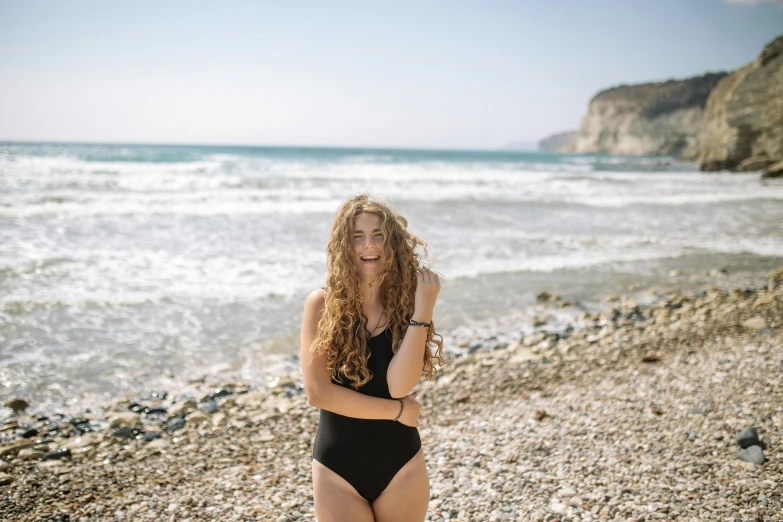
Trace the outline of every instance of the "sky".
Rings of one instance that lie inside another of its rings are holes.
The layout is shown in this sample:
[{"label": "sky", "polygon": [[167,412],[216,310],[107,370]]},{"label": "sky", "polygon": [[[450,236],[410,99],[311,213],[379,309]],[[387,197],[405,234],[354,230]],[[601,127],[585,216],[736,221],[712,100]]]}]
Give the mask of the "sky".
[{"label": "sky", "polygon": [[783,0],[608,0],[340,1],[136,1],[132,2],[0,0],[0,141],[26,141],[212,144],[463,149],[498,149],[513,143],[534,142],[555,132],[576,129],[591,97],[610,86],[690,77],[708,72],[733,70],[756,58],[766,43],[783,33]]}]

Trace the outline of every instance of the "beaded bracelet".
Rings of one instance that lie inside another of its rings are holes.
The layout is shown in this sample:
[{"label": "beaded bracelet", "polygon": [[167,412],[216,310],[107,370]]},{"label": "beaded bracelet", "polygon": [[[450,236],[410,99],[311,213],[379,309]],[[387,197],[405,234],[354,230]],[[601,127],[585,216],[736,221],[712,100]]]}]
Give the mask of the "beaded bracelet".
[{"label": "beaded bracelet", "polygon": [[432,323],[418,322],[412,319],[410,319],[409,324],[409,326],[417,326],[430,327]]},{"label": "beaded bracelet", "polygon": [[404,404],[403,399],[399,398],[397,400],[399,401],[401,405],[400,408],[398,415],[392,420],[394,421],[398,421],[398,420],[401,416],[404,408]]}]

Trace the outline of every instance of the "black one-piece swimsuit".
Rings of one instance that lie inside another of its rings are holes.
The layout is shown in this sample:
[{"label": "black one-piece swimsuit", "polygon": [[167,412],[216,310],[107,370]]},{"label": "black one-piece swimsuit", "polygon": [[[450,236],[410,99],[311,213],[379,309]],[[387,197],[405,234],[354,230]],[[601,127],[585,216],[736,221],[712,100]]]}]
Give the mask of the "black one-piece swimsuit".
[{"label": "black one-piece swimsuit", "polygon": [[[337,474],[354,487],[361,496],[371,503],[376,500],[401,468],[415,456],[421,447],[420,437],[417,429],[392,420],[373,420],[348,417],[331,412],[322,409],[314,445],[313,458]],[[383,332],[366,340],[369,353],[368,367],[373,377],[356,391],[370,396],[391,399],[387,382],[387,369],[393,356],[391,331],[387,327]],[[332,380],[336,384],[351,389],[349,385]]]}]

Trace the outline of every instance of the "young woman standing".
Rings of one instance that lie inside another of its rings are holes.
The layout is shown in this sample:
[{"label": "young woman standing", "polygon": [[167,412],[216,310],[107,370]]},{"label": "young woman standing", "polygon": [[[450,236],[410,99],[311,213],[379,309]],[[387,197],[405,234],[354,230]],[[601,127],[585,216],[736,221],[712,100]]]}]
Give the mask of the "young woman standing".
[{"label": "young woman standing", "polygon": [[438,275],[420,264],[416,246],[423,246],[426,259],[426,243],[407,231],[407,220],[391,211],[388,206],[365,195],[359,195],[345,202],[337,212],[328,246],[327,287],[310,292],[305,302],[300,345],[303,376],[308,402],[321,410],[313,454],[313,484],[316,515],[320,522],[342,522],[347,520],[361,522],[424,521],[429,499],[429,480],[417,427],[421,406],[413,389],[423,374],[431,379],[435,374],[434,361],[441,362],[443,351],[442,337],[435,333],[432,317],[440,286]]}]

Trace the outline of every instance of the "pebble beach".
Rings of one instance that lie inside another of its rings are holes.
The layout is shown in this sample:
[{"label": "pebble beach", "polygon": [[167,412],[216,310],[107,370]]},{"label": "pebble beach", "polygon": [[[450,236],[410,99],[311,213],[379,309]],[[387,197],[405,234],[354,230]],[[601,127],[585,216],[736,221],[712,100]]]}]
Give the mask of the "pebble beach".
[{"label": "pebble beach", "polygon": [[[783,432],[783,272],[772,272],[767,283],[753,288],[713,289],[693,294],[669,293],[664,299],[642,306],[625,296],[609,296],[601,313],[586,313],[558,332],[542,328],[513,344],[492,345],[492,338],[475,340],[432,380],[419,383],[422,411],[419,427],[432,486],[428,521],[590,521],[695,520],[783,521],[781,443]],[[8,415],[0,433],[0,518],[10,521],[176,520],[277,521],[314,520],[310,474],[312,444],[319,413],[306,402],[300,378],[284,375],[268,384],[212,382],[209,378],[194,384],[201,392],[187,397],[152,391],[147,397],[123,398],[77,416],[38,412],[21,397],[5,403]],[[539,301],[554,308],[563,305],[558,296],[541,292]]]}]

